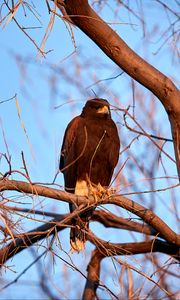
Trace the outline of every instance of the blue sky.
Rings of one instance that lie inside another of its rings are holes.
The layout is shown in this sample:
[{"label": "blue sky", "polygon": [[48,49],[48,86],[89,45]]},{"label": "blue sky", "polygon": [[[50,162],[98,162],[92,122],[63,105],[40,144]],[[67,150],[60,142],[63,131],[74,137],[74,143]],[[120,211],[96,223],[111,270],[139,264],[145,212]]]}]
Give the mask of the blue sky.
[{"label": "blue sky", "polygon": [[[52,182],[58,167],[59,153],[64,131],[68,123],[75,115],[79,114],[86,99],[94,95],[92,90],[88,87],[98,80],[116,76],[121,72],[117,66],[107,58],[97,46],[79,30],[75,28],[73,30],[77,48],[73,55],[74,47],[71,37],[62,21],[56,18],[54,26],[46,45],[46,50],[53,49],[44,60],[37,59],[37,49],[15,25],[12,21],[0,32],[0,64],[1,68],[0,79],[0,102],[17,95],[17,100],[20,110],[21,119],[28,135],[28,140],[19,119],[15,99],[0,105],[0,120],[5,136],[12,162],[12,169],[21,171],[22,165],[21,150],[24,153],[28,170],[32,181],[39,182]],[[131,47],[158,69],[174,79],[178,86],[178,79],[179,67],[177,58],[171,53],[172,45],[169,41],[156,55],[152,54],[158,49],[162,42],[158,40],[158,30],[162,30],[168,26],[168,22],[163,13],[147,5],[144,11],[148,25],[146,38],[144,40],[139,20],[133,17],[130,18],[123,8],[118,21],[136,24],[132,26],[128,24],[117,24],[112,26],[127,43]],[[153,129],[156,134],[160,134],[167,137],[171,136],[169,123],[165,112],[158,100],[142,87],[136,84],[137,90],[136,114],[138,122],[142,122],[147,130]],[[116,98],[124,108],[132,104],[132,91],[130,87],[130,78],[124,74],[116,79],[103,82],[91,88],[101,97],[106,97],[112,104],[116,104]],[[173,221],[173,215],[168,214],[163,203],[169,207],[173,206],[173,192],[166,192],[156,195],[155,203],[160,203],[156,210],[170,225],[177,229]],[[154,148],[149,147],[148,154],[145,147],[147,142],[145,138],[141,138],[131,148],[145,167],[155,158],[151,153]],[[44,3],[40,2],[37,7],[42,23],[42,29],[28,31],[39,45],[49,21],[49,16]],[[130,165],[127,166],[127,183],[136,182],[135,178],[140,181],[126,191],[130,191],[149,189],[149,184],[144,183],[142,173],[138,173],[138,168],[133,166],[132,174],[129,175]],[[146,102],[145,106],[148,112],[150,105],[154,105],[156,114],[153,119],[152,124],[146,123],[146,116],[138,113],[142,104],[138,99],[139,90],[143,95]],[[19,291],[18,284],[15,289],[18,297],[20,292],[24,299],[28,299],[27,291],[30,289],[27,280],[31,279],[31,282],[38,279],[38,273],[35,265],[24,277],[27,283],[26,288]],[[10,263],[15,264],[19,273],[33,258],[33,254],[21,254]],[[39,22],[28,13],[28,17],[24,17],[21,9],[16,17],[25,26],[39,26]],[[58,210],[62,213],[67,211],[67,205],[55,203],[41,199],[43,203],[43,209]],[[168,176],[177,176],[176,168],[172,162],[162,155],[164,165],[168,171]],[[113,5],[108,7],[102,11],[102,16],[105,20],[110,22],[114,21],[112,9]],[[129,135],[123,127],[119,125],[119,131],[122,136],[122,149],[128,144]],[[0,129],[0,145],[2,154],[7,152],[1,128]],[[14,284],[13,287],[0,296],[7,295],[10,299],[14,299]],[[164,148],[173,158],[174,155],[172,144],[166,144]],[[7,164],[3,158],[0,163],[0,172],[7,172]],[[153,188],[163,187],[166,181],[155,180]],[[113,112],[112,116],[117,122],[122,123],[122,115]],[[64,245],[68,245],[67,233],[65,231],[60,235]],[[106,236],[106,230],[100,225],[97,230],[99,235]],[[162,167],[158,166],[156,176],[164,176]],[[56,182],[63,187],[63,177],[60,173]],[[112,240],[117,238],[116,231],[108,230]],[[90,251],[93,247],[89,245],[88,252],[80,257],[89,259]],[[147,195],[144,201],[146,205],[151,203],[151,196]],[[55,267],[56,273],[53,277],[56,283],[60,268]],[[17,276],[8,271],[6,275],[8,280]],[[11,178],[24,180],[21,175],[15,174]],[[78,264],[78,259],[76,255],[71,258]],[[37,291],[35,287],[33,297],[37,298]],[[170,180],[170,183],[177,183],[177,180]],[[122,232],[122,240],[127,238]],[[123,162],[127,156],[122,156]],[[58,267],[64,266],[58,262]],[[66,253],[61,256],[67,258]],[[160,28],[155,28],[157,23]],[[179,192],[177,187],[175,194]],[[138,202],[137,196],[133,196]],[[133,159],[130,164],[134,164]],[[30,227],[34,227],[33,222]],[[70,58],[66,58],[71,54]]]}]

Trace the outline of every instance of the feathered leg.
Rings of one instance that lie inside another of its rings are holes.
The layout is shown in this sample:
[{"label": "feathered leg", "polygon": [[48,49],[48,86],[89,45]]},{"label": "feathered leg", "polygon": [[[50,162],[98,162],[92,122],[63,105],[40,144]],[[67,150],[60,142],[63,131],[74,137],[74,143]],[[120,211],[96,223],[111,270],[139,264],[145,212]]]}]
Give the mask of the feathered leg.
[{"label": "feathered leg", "polygon": [[[70,231],[70,238],[71,250],[72,252],[76,251],[79,252],[85,249],[85,243],[87,239],[86,237],[86,233],[88,230],[89,226],[89,222],[91,218],[94,208],[92,210],[92,208],[84,213],[80,214],[78,217],[73,219],[72,222],[72,227]],[[102,197],[103,195],[108,194],[108,190],[104,188],[99,184],[98,185],[92,184],[90,180],[87,175],[86,182],[85,180],[81,180],[77,181],[75,189],[75,194],[79,196],[84,196],[89,197],[87,196],[93,195],[96,200],[98,203],[98,199]],[[75,210],[75,206],[71,204],[70,205],[70,212],[72,212]],[[87,205],[88,207],[88,203],[87,201]]]},{"label": "feathered leg", "polygon": [[[76,251],[79,252],[83,250],[84,250],[86,241],[87,240],[86,235],[87,230],[88,232],[89,226],[89,221],[91,217],[93,211],[91,208],[89,211],[83,214],[82,214],[76,218],[75,217],[72,221],[72,227],[70,230],[70,240],[71,250],[72,252]],[[75,209],[72,208],[72,205],[70,205],[70,210],[71,212]]]}]

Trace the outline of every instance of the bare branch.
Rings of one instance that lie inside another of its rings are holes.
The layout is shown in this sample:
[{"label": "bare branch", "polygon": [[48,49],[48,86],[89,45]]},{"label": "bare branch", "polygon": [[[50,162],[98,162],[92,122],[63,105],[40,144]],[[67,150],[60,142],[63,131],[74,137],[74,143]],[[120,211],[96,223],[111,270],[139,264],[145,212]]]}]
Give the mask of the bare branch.
[{"label": "bare branch", "polygon": [[148,235],[155,235],[158,233],[152,227],[143,223],[137,222],[114,215],[113,213],[101,210],[95,210],[93,213],[91,221],[97,221],[101,223],[106,227],[118,228],[121,229],[133,231],[142,233]]},{"label": "bare branch", "polygon": [[[119,195],[107,197],[99,199],[98,203],[92,196],[88,200],[88,207],[83,208],[85,210],[104,204],[113,204],[119,206],[124,209],[125,209],[138,216],[146,223],[153,227],[167,242],[178,245],[180,246],[180,236],[177,234],[164,222],[155,214],[150,210],[143,206],[123,196]],[[72,194],[56,189],[50,188],[43,186],[32,184],[21,181],[9,180],[5,178],[5,179],[0,180],[0,191],[9,190],[14,190],[34,195],[37,195],[55,199],[74,204],[81,209],[87,202],[87,197],[77,197],[76,195]]]},{"label": "bare branch", "polygon": [[104,257],[107,257],[117,255],[126,255],[139,254],[146,253],[159,252],[171,255],[172,256],[177,260],[180,260],[179,252],[179,248],[177,245],[173,245],[156,238],[153,239],[148,241],[128,243],[110,243],[98,238],[91,233],[89,234],[88,235],[88,239],[94,244]]},{"label": "bare branch", "polygon": [[99,285],[100,275],[100,265],[103,258],[116,255],[126,255],[142,253],[155,252],[157,251],[160,252],[165,250],[167,254],[173,254],[177,260],[180,260],[178,247],[172,247],[166,243],[161,241],[157,239],[146,242],[136,243],[126,243],[118,244],[108,243],[96,238],[91,236],[91,241],[95,244],[97,248],[93,251],[90,262],[89,262],[87,270],[88,273],[86,282],[83,295],[83,300],[87,299],[90,300],[95,299],[96,295],[96,291]]}]

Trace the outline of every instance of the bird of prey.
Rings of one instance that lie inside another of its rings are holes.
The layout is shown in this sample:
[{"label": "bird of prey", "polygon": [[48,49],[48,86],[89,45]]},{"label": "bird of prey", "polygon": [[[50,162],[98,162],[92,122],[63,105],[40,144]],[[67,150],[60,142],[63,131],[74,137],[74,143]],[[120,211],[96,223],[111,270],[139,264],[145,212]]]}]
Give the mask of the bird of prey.
[{"label": "bird of prey", "polygon": [[[96,193],[102,188],[107,190],[107,189],[110,184],[114,169],[118,161],[120,145],[120,142],[116,125],[111,117],[110,106],[109,102],[107,100],[99,98],[95,98],[87,101],[80,115],[75,117],[68,125],[66,129],[63,141],[60,158],[60,171],[64,174],[65,188],[67,192],[73,193],[79,196],[88,196]],[[93,212],[92,209],[87,212],[73,219],[70,234],[70,238],[71,250],[79,252],[84,249],[86,240],[86,232],[88,228],[90,218]],[[70,212],[74,211],[75,207],[73,204],[70,204]]]}]

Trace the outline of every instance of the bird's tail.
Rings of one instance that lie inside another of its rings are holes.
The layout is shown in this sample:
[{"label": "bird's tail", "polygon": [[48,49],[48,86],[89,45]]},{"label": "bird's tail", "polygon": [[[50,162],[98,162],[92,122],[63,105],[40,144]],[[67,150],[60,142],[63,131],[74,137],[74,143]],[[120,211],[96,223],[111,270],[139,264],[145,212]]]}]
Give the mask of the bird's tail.
[{"label": "bird's tail", "polygon": [[73,220],[72,224],[73,226],[70,231],[70,240],[71,250],[72,252],[76,251],[79,252],[85,249],[85,244],[87,239],[86,237],[86,233],[89,227],[89,220],[87,219],[83,219],[79,218],[74,220]]}]

